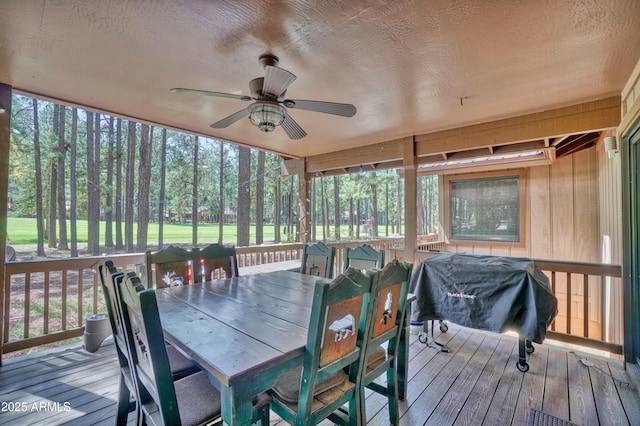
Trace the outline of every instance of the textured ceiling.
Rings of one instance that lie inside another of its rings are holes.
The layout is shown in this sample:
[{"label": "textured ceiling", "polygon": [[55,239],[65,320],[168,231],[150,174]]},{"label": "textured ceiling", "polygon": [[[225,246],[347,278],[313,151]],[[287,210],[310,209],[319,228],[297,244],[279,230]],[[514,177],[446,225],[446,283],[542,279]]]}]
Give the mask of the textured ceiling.
[{"label": "textured ceiling", "polygon": [[[555,108],[619,94],[640,56],[640,0],[576,0],[366,1],[112,0],[0,0],[0,81],[21,91],[294,156],[308,156],[420,134]],[[212,129],[208,125],[247,106],[239,100],[169,93],[173,86],[249,95],[248,81],[264,74],[257,58],[266,52],[279,56],[281,66],[298,76],[286,93],[291,98],[353,103],[358,109],[353,119],[299,110],[287,110],[309,135],[292,142],[280,128],[270,134],[261,133],[245,118],[225,129]]]}]

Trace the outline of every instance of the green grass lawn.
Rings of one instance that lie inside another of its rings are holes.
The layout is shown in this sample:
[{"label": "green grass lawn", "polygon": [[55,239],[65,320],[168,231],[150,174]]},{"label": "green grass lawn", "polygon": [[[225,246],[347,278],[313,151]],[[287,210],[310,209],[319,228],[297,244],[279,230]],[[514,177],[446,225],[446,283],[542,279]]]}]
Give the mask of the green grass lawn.
[{"label": "green grass lawn", "polygon": [[[8,244],[18,245],[23,244],[37,244],[36,218],[24,218],[8,217]],[[186,224],[164,223],[163,228],[163,240],[164,244],[175,243],[181,243],[190,244],[192,240],[192,224]],[[219,228],[217,224],[198,224],[198,243],[204,243],[217,242]],[[237,229],[235,224],[225,224],[223,230],[223,242],[229,244],[237,244]],[[149,223],[147,242],[152,246],[158,243],[159,228],[157,223]],[[87,222],[83,220],[77,222],[78,243],[87,243]],[[263,225],[263,238],[266,244],[274,241],[274,225]],[[348,236],[348,225],[341,225],[341,238],[345,240]],[[101,221],[100,228],[100,241],[104,243],[105,223]],[[255,243],[255,224],[250,227],[251,243]],[[322,229],[319,225],[316,229],[317,238],[322,239]],[[281,227],[281,242],[287,242],[287,236],[282,231],[284,227]],[[379,235],[383,236],[386,228],[380,225]],[[137,234],[137,225],[134,223],[134,240]],[[70,235],[70,225],[67,221],[67,234]],[[362,227],[360,237],[366,237]],[[329,232],[333,233],[333,226]],[[113,236],[115,242],[115,230]]]}]

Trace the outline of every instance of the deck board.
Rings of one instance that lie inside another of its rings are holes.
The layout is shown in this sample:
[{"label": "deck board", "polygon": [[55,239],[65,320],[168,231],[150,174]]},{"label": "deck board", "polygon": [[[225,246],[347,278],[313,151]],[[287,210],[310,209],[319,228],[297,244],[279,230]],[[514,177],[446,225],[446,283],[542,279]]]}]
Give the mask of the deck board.
[{"label": "deck board", "polygon": [[518,347],[514,340],[514,345],[511,352],[499,381],[483,423],[489,425],[508,424],[514,413],[516,405],[518,401],[524,376],[515,366],[518,356]]},{"label": "deck board", "polygon": [[[400,424],[413,426],[429,424],[466,426],[504,424],[525,425],[531,407],[581,425],[640,424],[640,398],[621,361],[571,351],[549,344],[535,345],[535,353],[529,356],[530,371],[525,374],[517,370],[518,346],[515,336],[471,330],[451,324],[448,333],[438,335],[436,340],[449,346],[450,353],[439,352],[419,342],[415,334],[411,336],[407,401],[400,401]],[[23,412],[0,412],[0,425],[114,425],[119,375],[114,347],[109,338],[96,353],[89,354],[76,344],[3,361],[0,371],[0,402],[25,402],[30,409]],[[366,391],[367,426],[388,425],[387,398],[370,391]],[[70,404],[70,410],[51,411],[54,402]],[[30,410],[32,404],[49,403],[49,409]],[[285,424],[272,413],[272,426],[281,426]],[[595,367],[587,367],[579,361],[583,358],[593,362]],[[329,426],[330,422],[324,421],[320,425]],[[135,423],[131,415],[128,424]]]},{"label": "deck board", "polygon": [[500,338],[499,342],[487,363],[484,367],[476,384],[471,391],[467,400],[461,409],[460,414],[453,425],[460,426],[476,425],[486,416],[494,394],[502,377],[515,344],[514,339],[508,339]]},{"label": "deck board", "polygon": [[580,358],[573,353],[567,353],[568,367],[568,380],[570,413],[569,420],[577,424],[585,426],[595,426],[599,424],[596,410],[595,401],[591,387],[589,372],[587,368],[579,362]]},{"label": "deck board", "polygon": [[[525,374],[521,373],[523,381],[521,385],[517,403],[513,415],[512,424],[526,424],[531,407],[541,411],[545,387],[545,382],[548,358],[548,348],[544,347],[537,347],[535,355],[529,357],[528,362],[530,366],[530,370]],[[507,369],[516,369],[515,362],[507,366]],[[515,354],[515,358],[518,359],[518,347],[516,344]]]}]

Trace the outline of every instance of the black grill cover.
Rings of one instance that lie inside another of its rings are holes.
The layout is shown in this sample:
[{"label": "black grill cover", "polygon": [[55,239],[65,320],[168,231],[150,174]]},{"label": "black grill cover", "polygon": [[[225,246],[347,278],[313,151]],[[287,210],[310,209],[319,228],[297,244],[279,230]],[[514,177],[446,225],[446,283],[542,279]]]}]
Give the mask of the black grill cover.
[{"label": "black grill cover", "polygon": [[412,319],[420,321],[445,319],[463,326],[498,332],[512,330],[517,332],[526,339],[538,343],[542,343],[548,327],[556,316],[557,310],[557,300],[550,290],[547,278],[531,259],[446,253],[441,253],[422,261],[413,273],[411,281],[411,291],[416,294],[416,301],[413,305]]}]

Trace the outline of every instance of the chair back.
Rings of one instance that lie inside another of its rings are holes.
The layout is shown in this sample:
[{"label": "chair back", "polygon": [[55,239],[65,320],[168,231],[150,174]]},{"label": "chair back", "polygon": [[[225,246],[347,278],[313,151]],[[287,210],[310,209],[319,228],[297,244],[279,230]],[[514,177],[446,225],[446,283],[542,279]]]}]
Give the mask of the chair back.
[{"label": "chair back", "polygon": [[322,241],[315,244],[305,245],[303,248],[302,260],[300,272],[309,275],[313,275],[327,278],[331,278],[333,275],[333,269],[335,253],[335,247],[326,246]]},{"label": "chair back", "polygon": [[204,248],[199,250],[199,258],[196,269],[194,272],[195,278],[195,282],[202,282],[214,279],[238,277],[238,271],[237,256],[235,247],[222,245],[223,244],[213,243]]},{"label": "chair back", "polygon": [[127,414],[137,408],[137,404],[130,404],[130,397],[134,395],[137,401],[139,393],[134,375],[132,373],[133,367],[129,361],[127,344],[122,321],[122,316],[120,313],[119,298],[117,290],[117,283],[122,281],[124,274],[115,267],[112,261],[108,260],[98,266],[103,293],[105,300],[110,324],[116,349],[116,352],[119,363],[121,378],[118,403],[117,424],[126,423],[127,418]]},{"label": "chair back", "polygon": [[180,415],[172,376],[157,305],[155,290],[145,288],[138,276],[130,276],[120,284],[121,307],[126,338],[130,349],[129,354],[136,378],[148,393],[148,397],[140,396],[142,405],[155,405],[152,409],[145,410],[159,413],[163,424],[180,424]]},{"label": "chair back", "polygon": [[353,248],[345,248],[344,253],[344,270],[346,270],[350,267],[362,270],[367,270],[377,268],[382,268],[384,264],[384,250],[378,251],[366,244]]},{"label": "chair back", "polygon": [[136,275],[132,272],[128,272],[124,274],[115,267],[112,261],[108,260],[99,266],[100,277],[104,295],[113,336],[121,367],[127,366],[126,355],[128,350],[126,344],[126,338],[124,332],[124,326],[122,322],[122,317],[119,304],[119,295],[117,287],[119,283],[127,276]]},{"label": "chair back", "polygon": [[359,410],[355,408],[356,400],[354,383],[347,380],[342,388],[338,390],[339,396],[319,410],[314,409],[314,391],[317,383],[346,368],[356,364],[364,354],[361,350],[365,339],[360,331],[366,321],[372,279],[353,268],[336,277],[331,283],[317,281],[315,288],[303,369],[297,416],[299,424],[315,424],[332,413],[347,402],[351,402],[350,415],[357,416]]},{"label": "chair back", "polygon": [[170,246],[155,252],[148,250],[145,253],[146,273],[147,287],[152,288],[162,288],[177,285],[193,284],[193,271],[194,259],[198,260],[198,249],[188,250],[175,246]]},{"label": "chair back", "polygon": [[404,322],[408,289],[412,268],[411,263],[400,263],[396,258],[382,269],[373,273],[370,309],[370,328],[366,334],[367,345],[376,345],[398,338]]},{"label": "chair back", "polygon": [[[371,299],[364,332],[366,356],[359,360],[364,363],[350,372],[350,378],[358,383],[358,397],[360,401],[360,406],[364,409],[364,387],[388,397],[389,420],[390,424],[398,424],[399,415],[398,410],[398,385],[397,362],[400,341],[404,326],[408,288],[412,267],[411,263],[401,263],[395,259],[381,270],[369,271],[368,275],[372,277]],[[386,387],[376,381],[379,376],[386,371]],[[386,348],[380,345],[387,342]]]}]

